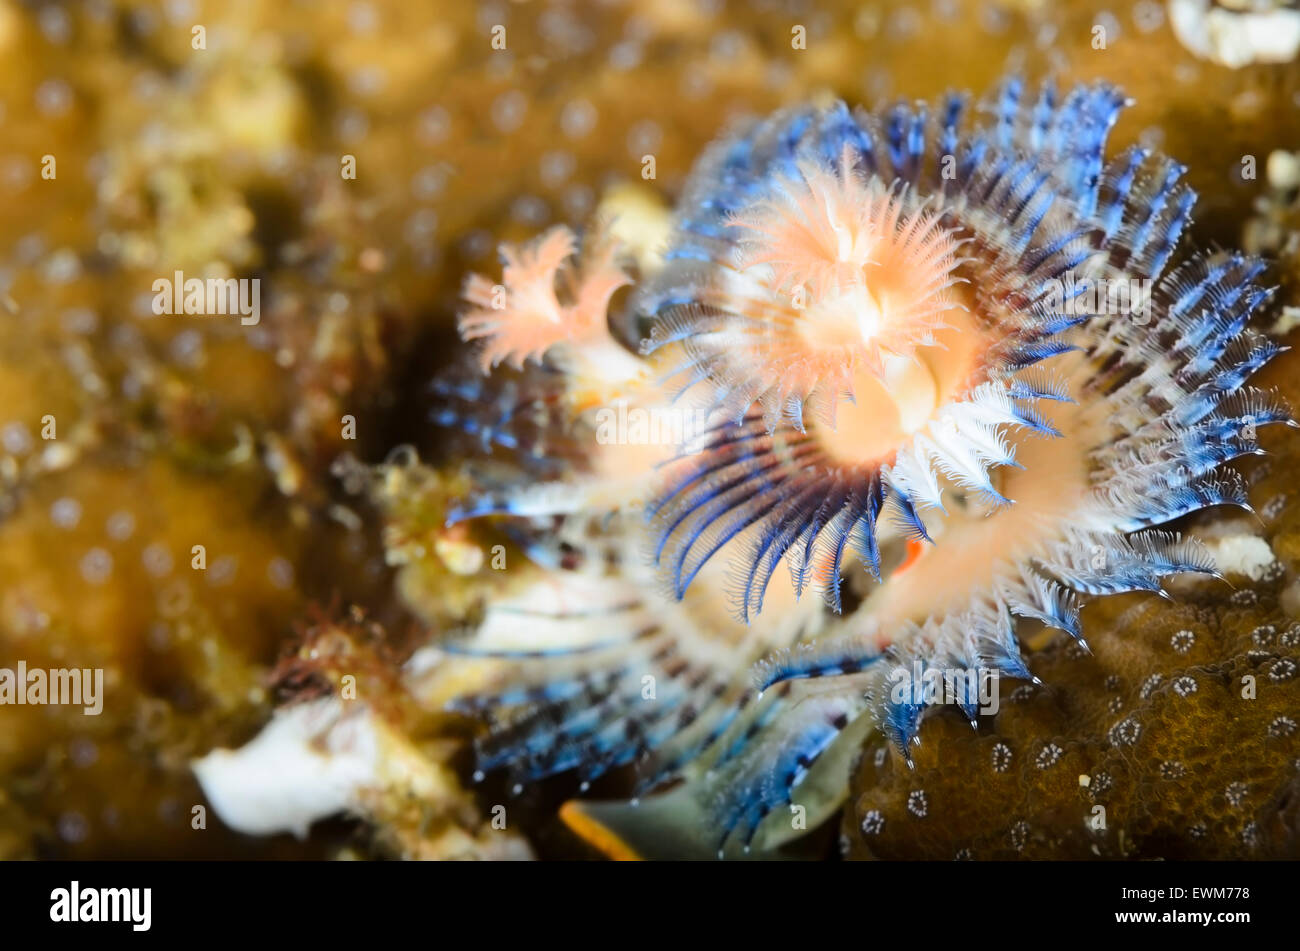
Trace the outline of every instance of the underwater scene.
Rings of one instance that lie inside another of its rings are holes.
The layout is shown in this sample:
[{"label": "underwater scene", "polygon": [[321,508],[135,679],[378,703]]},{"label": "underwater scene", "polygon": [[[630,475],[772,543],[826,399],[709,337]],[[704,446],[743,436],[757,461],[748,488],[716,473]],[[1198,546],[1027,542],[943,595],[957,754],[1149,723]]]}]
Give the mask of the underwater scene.
[{"label": "underwater scene", "polygon": [[1278,860],[1300,858],[1300,356],[1300,6],[1286,0],[68,0],[0,0],[0,860]]}]

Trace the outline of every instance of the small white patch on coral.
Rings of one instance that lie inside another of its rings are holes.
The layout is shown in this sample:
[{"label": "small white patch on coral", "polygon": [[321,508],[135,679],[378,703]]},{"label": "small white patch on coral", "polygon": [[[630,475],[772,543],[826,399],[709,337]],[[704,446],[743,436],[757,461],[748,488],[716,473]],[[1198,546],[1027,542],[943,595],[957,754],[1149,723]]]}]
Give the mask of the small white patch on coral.
[{"label": "small white patch on coral", "polygon": [[1256,581],[1264,579],[1277,560],[1266,540],[1254,534],[1233,534],[1214,539],[1201,537],[1214,560],[1217,569],[1224,574],[1242,574]]},{"label": "small white patch on coral", "polygon": [[455,792],[453,782],[369,707],[331,697],[279,709],[259,735],[238,750],[214,750],[191,765],[212,807],[228,826],[246,834],[263,835],[289,831],[303,838],[313,822],[343,812],[367,813],[382,797],[397,789],[402,797],[448,803]]},{"label": "small white patch on coral", "polygon": [[1175,33],[1184,46],[1199,57],[1236,69],[1252,63],[1282,63],[1292,61],[1300,47],[1300,11],[1279,6],[1247,10],[1239,12],[1213,5],[1210,0],[1169,0],[1170,21]]},{"label": "small white patch on coral", "polygon": [[[471,823],[476,812],[461,790],[454,773],[365,704],[328,697],[280,709],[258,736],[238,750],[215,750],[191,764],[210,804],[225,824],[245,834],[266,835],[289,831],[304,838],[312,823],[338,813],[360,815],[385,834],[395,852],[409,858],[479,858],[513,861],[532,857],[527,844],[515,834],[484,827],[476,834]],[[411,814],[427,818],[444,813],[449,823],[406,828]]]},{"label": "small white patch on coral", "polygon": [[1300,153],[1286,151],[1279,149],[1270,153],[1266,165],[1266,173],[1268,182],[1271,188],[1285,191],[1300,186]]},{"label": "small white patch on coral", "polygon": [[259,735],[238,750],[215,750],[194,762],[193,769],[212,807],[227,826],[246,834],[261,835],[288,831],[303,838],[313,822],[355,807],[360,789],[377,784],[381,757],[377,717],[365,707],[353,707],[345,713],[343,702],[331,698],[281,709]]},{"label": "small white patch on coral", "polygon": [[1279,335],[1283,335],[1300,326],[1300,307],[1284,306],[1273,328],[1273,332]]}]

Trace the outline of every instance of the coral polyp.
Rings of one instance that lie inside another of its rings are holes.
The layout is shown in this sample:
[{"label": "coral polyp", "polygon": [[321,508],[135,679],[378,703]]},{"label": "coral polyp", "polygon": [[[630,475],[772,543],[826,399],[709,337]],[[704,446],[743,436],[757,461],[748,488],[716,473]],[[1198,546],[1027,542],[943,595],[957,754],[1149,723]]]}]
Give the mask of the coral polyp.
[{"label": "coral polyp", "polygon": [[[689,641],[708,658],[687,681],[702,688],[679,695],[690,716],[636,713],[637,652],[665,646],[633,636],[573,665],[602,673],[595,707],[590,677],[577,687],[497,692],[497,704],[526,710],[491,763],[554,746],[557,736],[618,736],[549,760],[537,775],[577,765],[590,777],[615,761],[648,760],[648,784],[676,774],[688,781],[667,798],[678,820],[710,824],[721,842],[753,843],[773,810],[806,792],[825,807],[842,796],[843,739],[884,732],[906,759],[928,700],[888,690],[891,670],[961,669],[1029,679],[1019,645],[1031,624],[1083,638],[1078,608],[1085,597],[1162,589],[1170,574],[1217,574],[1208,550],[1165,524],[1208,506],[1248,506],[1240,477],[1223,463],[1259,451],[1258,428],[1291,420],[1281,400],[1246,383],[1280,348],[1247,326],[1270,294],[1257,283],[1263,263],[1234,253],[1175,255],[1195,201],[1178,162],[1135,146],[1107,159],[1106,143],[1125,98],[1108,84],[1030,91],[1013,78],[975,111],[955,94],[933,106],[901,104],[876,115],[838,105],[789,110],[743,129],[709,149],[685,187],[660,269],[640,275],[632,305],[651,327],[641,347],[665,385],[657,390],[642,371],[626,373],[640,399],[693,407],[708,424],[672,452],[650,453],[659,477],[602,481],[603,493],[570,492],[552,514],[645,508],[643,528],[625,515],[601,530],[620,547],[614,574],[644,590],[633,549],[641,534],[665,591],[636,599],[660,621],[686,611],[666,660]],[[537,486],[522,486],[477,511],[538,515]],[[795,595],[818,589],[825,601],[773,599],[769,583],[781,563],[789,566]],[[567,357],[555,363],[574,393],[590,384]],[[737,619],[721,621],[714,607],[726,591]],[[609,445],[592,449],[593,467],[608,472]],[[516,352],[543,353],[540,336]],[[974,721],[975,699],[957,701]],[[766,846],[790,836],[772,828]],[[732,649],[706,648],[721,636]]]}]

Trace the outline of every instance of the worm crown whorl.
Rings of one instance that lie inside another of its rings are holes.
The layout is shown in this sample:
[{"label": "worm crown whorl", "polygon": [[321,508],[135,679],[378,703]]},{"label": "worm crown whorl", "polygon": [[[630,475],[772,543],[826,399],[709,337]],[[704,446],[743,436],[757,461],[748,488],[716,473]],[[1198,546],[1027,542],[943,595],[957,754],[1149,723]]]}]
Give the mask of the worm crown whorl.
[{"label": "worm crown whorl", "polygon": [[[600,520],[600,530],[645,541],[661,591],[636,572],[652,566],[624,559],[612,573],[631,597],[599,615],[566,610],[555,625],[589,636],[582,652],[557,653],[560,672],[504,687],[491,700],[509,722],[481,763],[514,768],[523,781],[575,768],[585,780],[650,754],[642,789],[679,775],[715,825],[722,846],[789,834],[782,805],[808,802],[867,728],[882,730],[905,755],[934,696],[895,688],[891,674],[961,686],[950,698],[974,723],[987,677],[1032,678],[1021,652],[1022,622],[1057,629],[1086,647],[1080,605],[1090,597],[1163,590],[1170,575],[1218,575],[1206,544],[1166,529],[1172,520],[1215,505],[1249,506],[1244,480],[1224,463],[1260,451],[1259,427],[1293,421],[1279,398],[1248,383],[1280,348],[1248,328],[1269,292],[1256,284],[1264,265],[1244,255],[1183,252],[1184,264],[1168,273],[1195,200],[1176,161],[1136,147],[1107,156],[1106,141],[1126,100],[1107,83],[1032,90],[1013,76],[973,111],[962,95],[864,113],[839,105],[787,109],[711,146],[686,183],[660,269],[643,274],[629,310],[653,325],[642,352],[675,358],[675,388],[702,401],[701,423],[658,464],[598,436],[592,462],[618,458],[636,479],[565,469],[565,480],[509,486],[468,513],[512,515],[534,562],[554,566],[535,587],[578,590],[569,545],[555,529],[539,529],[535,518],[605,513],[650,490],[641,519]],[[574,273],[572,239],[555,233],[507,258],[508,313],[486,311],[484,286],[471,285],[465,336],[488,338],[492,362],[557,351],[546,365],[565,379],[565,410],[582,407],[574,367],[613,366],[619,387],[637,377],[582,336],[617,275],[604,265]],[[489,445],[520,446],[518,400],[461,388],[447,418]],[[762,659],[751,678],[745,670],[764,648],[803,642]],[[727,592],[742,626],[719,616]],[[784,564],[793,588],[768,584]],[[643,703],[646,670],[658,702]],[[817,589],[830,609],[798,597]]]}]

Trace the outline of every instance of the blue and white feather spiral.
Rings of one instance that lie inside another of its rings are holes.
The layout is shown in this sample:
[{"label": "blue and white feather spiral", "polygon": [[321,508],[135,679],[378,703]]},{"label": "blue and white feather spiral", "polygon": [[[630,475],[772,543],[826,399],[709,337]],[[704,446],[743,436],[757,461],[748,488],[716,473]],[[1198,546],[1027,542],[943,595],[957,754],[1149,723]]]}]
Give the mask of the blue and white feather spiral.
[{"label": "blue and white feather spiral", "polygon": [[[651,328],[642,353],[667,364],[673,393],[703,409],[712,423],[664,465],[648,497],[624,500],[647,515],[564,503],[560,527],[521,523],[540,562],[549,548],[600,554],[546,565],[547,584],[596,577],[608,602],[595,629],[588,608],[566,610],[572,641],[548,660],[501,656],[500,686],[460,705],[492,721],[482,768],[509,766],[520,783],[574,768],[586,779],[637,761],[646,791],[671,776],[687,780],[671,796],[723,851],[791,837],[775,811],[800,798],[835,805],[847,750],[873,729],[886,733],[906,756],[926,703],[890,694],[891,669],[983,669],[1028,679],[1019,644],[1022,624],[1045,625],[1081,639],[1079,600],[1124,591],[1162,592],[1162,579],[1177,572],[1215,573],[1201,545],[1163,526],[1212,505],[1248,507],[1242,479],[1224,463],[1259,451],[1258,428],[1291,419],[1281,401],[1246,381],[1280,349],[1248,326],[1270,292],[1257,284],[1263,263],[1235,253],[1188,253],[1180,243],[1195,201],[1176,161],[1134,146],[1108,158],[1106,141],[1126,102],[1107,84],[1031,90],[1014,78],[973,111],[962,96],[870,114],[840,105],[786,110],[710,147],[682,192],[663,269],[640,280],[633,300]],[[795,594],[819,587],[824,600],[779,598],[768,586],[780,563],[789,567]],[[473,514],[521,512],[506,493]],[[714,609],[727,591],[733,618]]]}]

